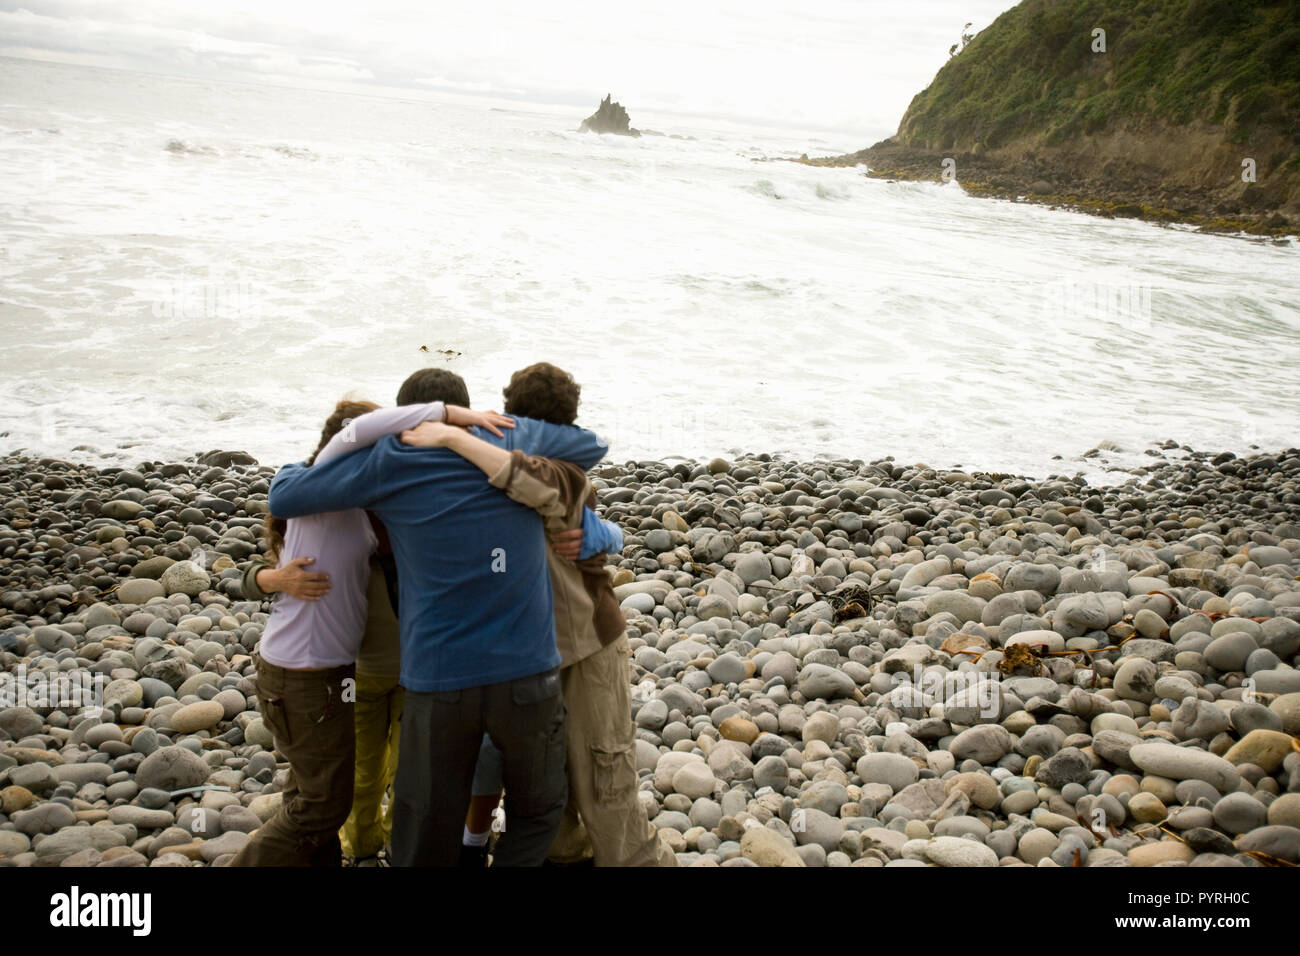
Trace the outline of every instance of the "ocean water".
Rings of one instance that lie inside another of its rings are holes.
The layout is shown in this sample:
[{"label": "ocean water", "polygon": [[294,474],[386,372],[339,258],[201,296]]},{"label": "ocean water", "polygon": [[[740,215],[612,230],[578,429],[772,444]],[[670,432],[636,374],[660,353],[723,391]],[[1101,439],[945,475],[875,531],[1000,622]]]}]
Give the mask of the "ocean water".
[{"label": "ocean water", "polygon": [[1300,445],[1300,248],[970,198],[955,184],[885,183],[851,169],[819,169],[769,159],[851,152],[876,137],[850,129],[842,137],[631,111],[634,124],[674,135],[633,139],[576,133],[585,111],[529,104],[387,98],[218,83],[0,58],[0,447],[106,463],[182,458],[209,448],[243,449],[272,465],[306,456],[334,402],[346,394],[390,404],[403,377],[426,364],[462,373],[477,407],[498,407],[511,370],[541,359],[569,368],[583,385],[580,420],[610,440],[612,460],[764,452],[792,456],[882,457],[1036,475],[1083,472],[1096,482],[1120,480],[1156,440],[1240,452]]}]

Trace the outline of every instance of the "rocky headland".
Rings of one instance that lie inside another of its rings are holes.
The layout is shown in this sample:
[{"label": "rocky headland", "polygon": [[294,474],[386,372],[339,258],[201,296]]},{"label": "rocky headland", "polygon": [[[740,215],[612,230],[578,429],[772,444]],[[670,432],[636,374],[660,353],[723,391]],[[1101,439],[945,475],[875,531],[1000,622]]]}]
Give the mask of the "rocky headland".
[{"label": "rocky headland", "polygon": [[795,160],[821,166],[866,166],[874,178],[959,182],[971,195],[1041,203],[1102,215],[1191,224],[1205,230],[1281,237],[1295,234],[1300,226],[1300,28],[1288,4],[1167,0],[1137,4],[1107,0],[1079,4],[1026,0],[1003,14],[941,68],[928,88],[915,95],[894,136],[852,154]]}]

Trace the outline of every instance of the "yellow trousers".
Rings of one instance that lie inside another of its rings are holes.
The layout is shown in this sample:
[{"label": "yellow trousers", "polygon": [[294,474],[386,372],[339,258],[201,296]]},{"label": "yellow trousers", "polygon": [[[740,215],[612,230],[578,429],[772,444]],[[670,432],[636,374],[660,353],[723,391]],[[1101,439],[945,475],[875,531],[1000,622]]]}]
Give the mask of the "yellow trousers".
[{"label": "yellow trousers", "polygon": [[395,678],[387,680],[357,673],[354,711],[356,742],[354,789],[351,811],[339,834],[343,852],[350,857],[361,859],[376,856],[390,839],[392,802],[384,809],[382,804],[396,773],[400,736],[400,724],[404,692]]}]

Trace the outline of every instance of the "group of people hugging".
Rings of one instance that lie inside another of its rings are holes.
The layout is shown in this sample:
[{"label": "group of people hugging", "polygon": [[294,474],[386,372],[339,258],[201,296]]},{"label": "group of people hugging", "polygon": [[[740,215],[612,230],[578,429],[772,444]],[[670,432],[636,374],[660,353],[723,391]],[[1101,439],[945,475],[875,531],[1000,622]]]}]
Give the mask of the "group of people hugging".
[{"label": "group of people hugging", "polygon": [[504,413],[471,410],[465,380],[444,368],[416,370],[400,387],[395,408],[344,399],[327,419],[315,452],[305,462],[283,466],[269,488],[266,555],[251,562],[242,577],[245,598],[275,600],[255,655],[259,710],[289,768],[280,805],[231,862],[237,866],[339,866],[345,857],[362,865],[383,859],[395,866],[487,866],[516,865],[675,866],[677,858],[658,836],[638,799],[626,626],[605,562],[623,549],[621,531],[595,514],[596,495],[586,474],[609,450],[595,434],[574,425],[581,389],[570,374],[545,362],[516,371],[504,391]]}]

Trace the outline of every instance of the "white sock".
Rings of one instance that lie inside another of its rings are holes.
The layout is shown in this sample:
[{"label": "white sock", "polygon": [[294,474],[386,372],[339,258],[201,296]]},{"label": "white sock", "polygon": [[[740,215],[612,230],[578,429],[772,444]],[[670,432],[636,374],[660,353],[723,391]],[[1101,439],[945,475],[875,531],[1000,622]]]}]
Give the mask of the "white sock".
[{"label": "white sock", "polygon": [[490,828],[479,834],[472,833],[467,826],[464,826],[462,842],[464,846],[475,847],[481,847],[486,845],[490,837],[491,832]]}]

